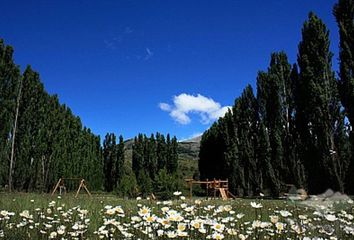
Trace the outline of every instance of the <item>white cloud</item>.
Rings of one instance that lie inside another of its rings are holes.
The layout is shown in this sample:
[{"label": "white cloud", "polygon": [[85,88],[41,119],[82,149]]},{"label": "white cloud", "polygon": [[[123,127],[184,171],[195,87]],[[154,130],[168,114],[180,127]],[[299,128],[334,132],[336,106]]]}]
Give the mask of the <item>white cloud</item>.
[{"label": "white cloud", "polygon": [[155,54],[148,48],[144,49],[146,50],[146,54],[144,60],[148,60]]},{"label": "white cloud", "polygon": [[171,106],[169,104],[165,103],[159,103],[159,108],[164,111],[171,111]]},{"label": "white cloud", "polygon": [[216,102],[211,98],[206,97],[200,94],[196,95],[196,96],[183,93],[177,96],[174,96],[173,101],[173,106],[166,103],[160,103],[159,105],[160,109],[164,111],[169,112],[171,117],[176,121],[181,124],[189,124],[191,121],[189,114],[198,114],[201,118],[200,122],[204,124],[208,124],[211,122],[216,120],[220,117],[224,116],[227,111],[230,107],[228,106],[221,106],[220,103]]}]

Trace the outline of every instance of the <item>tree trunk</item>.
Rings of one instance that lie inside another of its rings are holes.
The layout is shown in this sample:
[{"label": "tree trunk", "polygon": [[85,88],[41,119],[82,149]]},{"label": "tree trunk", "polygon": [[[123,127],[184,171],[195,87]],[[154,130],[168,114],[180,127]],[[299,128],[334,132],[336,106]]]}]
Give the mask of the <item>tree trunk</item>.
[{"label": "tree trunk", "polygon": [[19,91],[17,99],[16,108],[16,112],[15,117],[13,130],[12,137],[11,155],[10,159],[9,176],[9,182],[8,184],[9,190],[11,193],[13,186],[13,182],[12,178],[14,165],[14,161],[15,145],[15,138],[17,129],[17,125],[19,112],[20,103],[22,88],[22,78],[21,76],[20,82]]}]

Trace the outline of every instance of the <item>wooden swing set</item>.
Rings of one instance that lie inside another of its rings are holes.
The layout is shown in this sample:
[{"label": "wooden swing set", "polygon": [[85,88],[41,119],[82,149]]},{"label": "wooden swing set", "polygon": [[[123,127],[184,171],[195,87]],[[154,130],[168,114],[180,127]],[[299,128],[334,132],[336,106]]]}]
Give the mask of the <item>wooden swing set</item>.
[{"label": "wooden swing set", "polygon": [[189,187],[190,192],[189,195],[190,199],[192,197],[193,185],[193,184],[206,185],[206,195],[209,196],[209,191],[212,191],[213,193],[214,198],[216,198],[218,192],[223,200],[226,200],[232,198],[237,198],[229,191],[228,184],[228,180],[217,180],[215,179],[210,181],[207,179],[204,181],[200,181],[192,179],[185,179]]},{"label": "wooden swing set", "polygon": [[75,196],[76,199],[78,195],[79,194],[81,189],[83,188],[87,193],[90,197],[92,196],[87,187],[85,180],[82,178],[60,178],[55,186],[53,191],[51,195],[53,196],[58,189],[61,196],[62,194],[67,192],[66,187],[64,183],[64,179],[66,181],[80,181],[79,184],[79,186]]}]

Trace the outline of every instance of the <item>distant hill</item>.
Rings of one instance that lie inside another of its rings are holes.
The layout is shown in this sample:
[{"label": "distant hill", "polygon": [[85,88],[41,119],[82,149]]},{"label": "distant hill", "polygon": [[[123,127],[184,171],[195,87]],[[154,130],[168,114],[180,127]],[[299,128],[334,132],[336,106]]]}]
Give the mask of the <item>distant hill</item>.
[{"label": "distant hill", "polygon": [[185,159],[198,160],[198,156],[200,147],[201,136],[197,136],[199,137],[191,138],[193,139],[184,140],[178,143],[178,149],[179,157]]},{"label": "distant hill", "polygon": [[[192,177],[198,170],[198,159],[200,144],[201,136],[199,136],[194,138],[178,142],[178,146],[179,164],[180,171],[184,177]],[[134,139],[129,139],[125,141],[125,153],[126,161],[130,166],[130,164],[132,160],[132,148],[134,143]]]}]

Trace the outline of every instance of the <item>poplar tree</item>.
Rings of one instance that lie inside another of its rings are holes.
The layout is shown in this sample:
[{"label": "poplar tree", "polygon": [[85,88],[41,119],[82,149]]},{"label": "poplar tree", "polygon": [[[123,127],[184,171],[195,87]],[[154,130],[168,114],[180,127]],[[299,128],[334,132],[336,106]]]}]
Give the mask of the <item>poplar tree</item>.
[{"label": "poplar tree", "polygon": [[[9,169],[10,164],[10,160],[11,144],[13,139],[13,135],[15,116],[17,99],[20,85],[21,78],[20,73],[19,67],[14,63],[13,58],[13,49],[11,46],[5,45],[3,40],[0,38],[0,186],[4,185],[9,184],[9,175],[13,175],[13,171]],[[9,186],[10,190],[13,186]]]},{"label": "poplar tree", "polygon": [[[349,133],[351,146],[351,152],[354,152],[354,134],[352,130],[352,127],[354,123],[354,0],[339,0],[337,4],[335,4],[333,13],[336,19],[339,30],[340,43],[339,46],[339,55],[340,65],[339,78],[338,82],[341,101],[345,110],[345,114],[348,118],[351,125]],[[350,158],[350,164],[348,174],[346,180],[346,188],[350,193],[354,193],[354,185],[353,181],[354,175],[354,161],[353,154]]]},{"label": "poplar tree", "polygon": [[255,96],[254,96],[252,87],[249,84],[244,90],[241,95],[241,97],[237,99],[233,110],[234,114],[234,122],[237,127],[238,149],[239,154],[238,158],[243,172],[243,179],[240,179],[241,183],[239,195],[245,195],[250,196],[259,191],[255,177],[258,168],[255,156],[255,147],[256,139],[258,114],[257,113],[257,102]]},{"label": "poplar tree", "polygon": [[343,190],[343,182],[338,173],[338,158],[332,154],[335,150],[332,126],[333,120],[331,114],[331,109],[336,108],[337,102],[333,94],[332,89],[334,80],[334,74],[331,69],[331,62],[332,54],[329,50],[329,32],[324,24],[314,13],[310,13],[309,18],[304,24],[302,31],[302,39],[299,45],[298,63],[300,70],[298,88],[298,94],[296,104],[296,114],[297,128],[299,132],[301,140],[301,155],[306,169],[307,175],[308,188],[311,193],[319,193],[323,192],[329,187],[336,190]]},{"label": "poplar tree", "polygon": [[117,151],[117,160],[115,166],[115,174],[116,172],[115,181],[115,187],[119,186],[119,184],[122,179],[124,172],[125,153],[124,143],[124,139],[122,135],[120,135],[119,138],[119,142],[117,146],[116,145]]},{"label": "poplar tree", "polygon": [[117,159],[116,137],[113,133],[112,133],[107,133],[103,143],[103,155],[104,163],[105,183],[105,187],[106,191],[110,192],[114,189],[115,181],[116,170],[115,167]]}]

